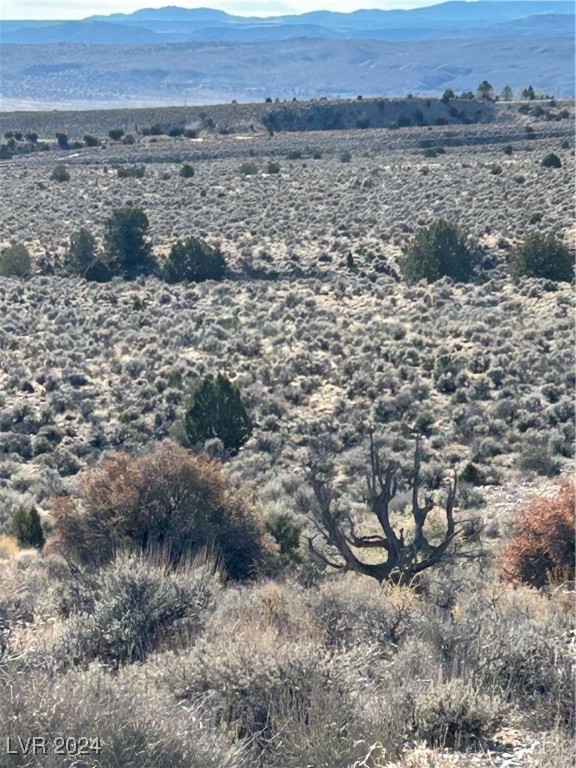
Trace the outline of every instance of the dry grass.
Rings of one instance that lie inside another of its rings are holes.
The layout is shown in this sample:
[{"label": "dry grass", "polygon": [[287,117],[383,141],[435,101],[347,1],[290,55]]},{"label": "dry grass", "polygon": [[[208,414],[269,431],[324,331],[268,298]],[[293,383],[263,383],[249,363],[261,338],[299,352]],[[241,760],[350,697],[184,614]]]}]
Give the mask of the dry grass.
[{"label": "dry grass", "polygon": [[0,559],[10,559],[16,557],[19,551],[19,547],[16,538],[11,536],[4,535],[0,537]]}]

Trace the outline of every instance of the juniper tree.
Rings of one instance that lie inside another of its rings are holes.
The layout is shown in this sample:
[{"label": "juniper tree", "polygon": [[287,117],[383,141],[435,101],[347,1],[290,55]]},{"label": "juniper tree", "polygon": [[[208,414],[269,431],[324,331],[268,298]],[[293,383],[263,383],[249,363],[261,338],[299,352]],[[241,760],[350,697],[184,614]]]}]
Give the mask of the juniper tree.
[{"label": "juniper tree", "polygon": [[249,437],[252,431],[252,424],[242,400],[239,388],[229,380],[225,374],[219,373],[215,378],[210,375],[199,382],[194,388],[190,396],[185,415],[185,427],[188,440],[192,444],[205,441],[211,438],[219,438],[227,450],[236,452]]}]

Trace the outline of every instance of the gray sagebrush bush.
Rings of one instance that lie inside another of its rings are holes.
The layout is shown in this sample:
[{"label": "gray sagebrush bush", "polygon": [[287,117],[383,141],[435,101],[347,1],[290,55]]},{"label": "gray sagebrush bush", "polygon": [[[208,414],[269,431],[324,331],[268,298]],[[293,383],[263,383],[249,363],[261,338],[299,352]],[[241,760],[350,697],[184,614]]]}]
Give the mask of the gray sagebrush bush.
[{"label": "gray sagebrush bush", "polygon": [[174,570],[168,559],[154,558],[139,555],[119,554],[114,561],[89,578],[93,605],[87,606],[80,612],[71,614],[63,627],[60,641],[56,648],[55,655],[77,664],[87,664],[94,660],[113,667],[142,660],[161,644],[168,645],[178,639],[188,642],[201,631],[206,615],[213,608],[220,581],[211,562],[182,565]]},{"label": "gray sagebrush bush", "polygon": [[3,248],[0,252],[0,277],[27,277],[31,271],[31,261],[29,251],[23,243],[19,243]]},{"label": "gray sagebrush bush", "polygon": [[445,683],[426,682],[414,701],[412,720],[412,729],[414,738],[425,741],[429,746],[467,751],[471,749],[481,749],[491,739],[502,722],[505,710],[503,703],[498,696],[476,690],[472,685],[457,677]]},{"label": "gray sagebrush bush", "polygon": [[[118,768],[252,768],[255,759],[249,747],[237,741],[231,731],[214,725],[209,702],[196,702],[185,708],[177,705],[163,693],[133,678],[127,679],[112,675],[96,663],[85,670],[75,669],[60,675],[47,663],[44,668],[30,668],[21,664],[8,664],[3,670],[0,688],[0,732],[13,744],[17,744],[23,730],[31,737],[45,738],[47,744],[57,745],[56,738],[65,735],[64,744],[71,745],[65,754],[56,754],[52,748],[42,758],[42,768],[73,768],[79,765],[78,746],[83,747],[85,754],[81,760],[83,768],[100,768],[104,766]],[[11,757],[10,765],[25,767],[31,763],[21,750],[19,755]]]}]

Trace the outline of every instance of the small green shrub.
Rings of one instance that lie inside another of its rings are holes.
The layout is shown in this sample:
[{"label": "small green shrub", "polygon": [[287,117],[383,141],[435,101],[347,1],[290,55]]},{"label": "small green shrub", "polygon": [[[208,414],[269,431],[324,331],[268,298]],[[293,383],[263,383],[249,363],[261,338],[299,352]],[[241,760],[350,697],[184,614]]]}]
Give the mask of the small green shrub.
[{"label": "small green shrub", "polygon": [[201,282],[207,280],[221,280],[225,274],[226,264],[224,257],[220,250],[195,237],[191,237],[184,241],[179,241],[173,245],[162,270],[163,278],[170,283],[175,283],[184,281],[193,282]]},{"label": "small green shrub", "polygon": [[506,145],[504,148],[504,154],[509,155],[509,156],[513,154],[513,149],[512,145]]},{"label": "small green shrub", "polygon": [[550,153],[544,157],[541,164],[543,167],[550,168],[561,168],[562,164],[560,158],[554,153]]},{"label": "small green shrub", "polygon": [[67,169],[62,165],[57,165],[53,170],[50,179],[56,181],[60,183],[70,180],[70,175]]},{"label": "small green shrub", "polygon": [[302,152],[299,150],[290,150],[287,154],[287,159],[292,161],[301,159],[302,157]]},{"label": "small green shrub", "polygon": [[97,138],[91,135],[85,135],[84,134],[83,139],[84,142],[87,147],[96,147],[100,146],[100,140]]},{"label": "small green shrub", "polygon": [[122,140],[122,144],[125,145],[130,146],[135,144],[136,143],[136,139],[135,138],[132,134],[127,134]]},{"label": "small green shrub", "polygon": [[144,178],[146,171],[145,165],[140,166],[132,166],[118,167],[117,172],[118,178]]},{"label": "small green shrub", "polygon": [[65,150],[69,149],[69,145],[68,138],[67,134],[63,133],[56,133],[55,136],[57,140],[59,148]]},{"label": "small green shrub", "polygon": [[400,268],[405,279],[411,284],[424,279],[430,283],[447,276],[459,282],[468,282],[474,277],[478,264],[478,255],[476,247],[465,234],[449,221],[439,220],[430,226],[419,228],[405,250],[400,260]]},{"label": "small green shrub", "polygon": [[279,174],[281,169],[280,165],[279,164],[272,161],[269,161],[267,165],[267,173],[272,175],[275,174]]},{"label": "small green shrub", "polygon": [[192,166],[188,164],[184,164],[180,170],[178,175],[183,178],[191,178],[195,176],[195,171]]},{"label": "small green shrub", "polygon": [[226,449],[236,453],[252,433],[251,421],[243,404],[239,388],[231,382],[225,374],[219,373],[215,378],[211,375],[198,382],[191,393],[185,415],[185,426],[188,439],[192,445],[213,438],[219,438]]},{"label": "small green shrub", "polygon": [[99,259],[94,259],[86,268],[83,274],[84,277],[87,281],[99,283],[107,283],[112,279],[113,275],[112,271],[106,263]]},{"label": "small green shrub", "polygon": [[12,532],[21,547],[32,547],[41,550],[45,542],[45,537],[40,517],[38,512],[34,506],[29,507],[21,506],[17,508],[12,521]]},{"label": "small green shrub", "polygon": [[122,129],[113,129],[109,131],[109,137],[114,141],[119,141],[124,135],[124,130]]},{"label": "small green shrub", "polygon": [[0,276],[5,277],[25,277],[29,275],[31,270],[31,260],[28,250],[25,245],[19,243],[2,249],[0,252]]},{"label": "small green shrub", "polygon": [[253,162],[248,161],[241,164],[239,169],[239,173],[244,176],[252,175],[256,175],[258,172],[258,166]]},{"label": "small green shrub", "polygon": [[349,151],[345,151],[340,154],[340,161],[343,163],[348,163],[351,161],[352,157],[351,153]]},{"label": "small green shrub", "polygon": [[574,276],[574,256],[569,247],[553,233],[531,233],[508,253],[508,264],[511,276],[516,280],[522,277],[535,277],[558,281],[571,281]]},{"label": "small green shrub", "polygon": [[293,517],[288,514],[279,514],[266,521],[265,527],[267,531],[274,539],[279,548],[279,552],[280,558],[286,565],[294,563],[300,563],[302,559],[299,552],[301,529],[294,521]]}]

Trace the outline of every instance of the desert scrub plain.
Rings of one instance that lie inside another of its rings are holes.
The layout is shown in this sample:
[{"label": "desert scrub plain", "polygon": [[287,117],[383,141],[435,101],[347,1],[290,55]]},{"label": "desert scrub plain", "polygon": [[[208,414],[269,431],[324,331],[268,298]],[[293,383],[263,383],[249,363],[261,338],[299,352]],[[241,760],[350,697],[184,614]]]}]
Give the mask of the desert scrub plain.
[{"label": "desert scrub plain", "polygon": [[[557,498],[556,477],[572,473],[574,452],[573,285],[541,279],[510,280],[506,256],[528,233],[553,231],[573,248],[573,119],[550,122],[504,111],[492,123],[323,132],[200,134],[195,138],[137,135],[134,145],[110,140],[88,112],[84,130],[77,112],[70,142],[92,132],[105,146],[31,153],[2,162],[2,245],[23,241],[33,257],[32,277],[0,279],[0,420],[1,628],[0,731],[15,739],[32,735],[101,738],[102,754],[1,757],[11,765],[298,767],[561,766],[573,765],[572,602],[566,571],[524,584],[506,568],[516,530],[513,516],[528,509],[532,496]],[[184,441],[186,402],[195,383],[222,370],[238,386],[254,429],[238,453],[228,456],[219,440],[209,440],[200,450],[222,463],[223,481],[250,504],[268,555],[250,581],[226,580],[220,563],[198,553],[174,565],[167,553],[119,551],[97,564],[74,560],[74,547],[58,549],[58,515],[106,461],[122,451],[133,457],[179,449],[164,440]],[[405,466],[405,482],[394,502],[395,525],[409,529],[409,484],[415,433],[422,434],[422,478],[438,503],[429,518],[430,536],[442,527],[441,502],[448,475],[460,476],[456,517],[466,522],[464,556],[449,558],[410,585],[379,584],[367,577],[335,572],[305,546],[315,518],[309,471],[312,456],[330,464],[335,501],[365,533],[373,533],[364,505],[371,433],[383,455]],[[169,285],[154,277],[97,284],[62,273],[70,235],[86,226],[101,248],[105,221],[122,206],[138,206],[148,214],[153,251],[161,261],[176,240],[196,235],[221,248],[229,267],[224,281]],[[400,253],[418,229],[442,218],[453,221],[482,244],[481,280],[406,284],[399,271]],[[10,535],[19,509],[38,509],[48,540],[43,552],[20,549]],[[48,137],[41,113],[20,129]],[[118,169],[145,168],[140,178],[119,176]],[[560,169],[541,166],[552,151],[560,158]],[[57,164],[65,166],[69,180],[50,179]],[[193,177],[179,176],[183,163],[194,167]],[[300,534],[286,547],[286,526]],[[8,126],[19,131],[17,113]]]}]

